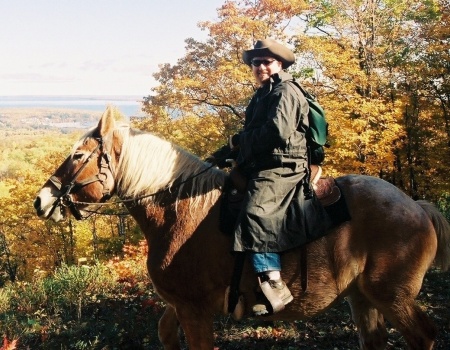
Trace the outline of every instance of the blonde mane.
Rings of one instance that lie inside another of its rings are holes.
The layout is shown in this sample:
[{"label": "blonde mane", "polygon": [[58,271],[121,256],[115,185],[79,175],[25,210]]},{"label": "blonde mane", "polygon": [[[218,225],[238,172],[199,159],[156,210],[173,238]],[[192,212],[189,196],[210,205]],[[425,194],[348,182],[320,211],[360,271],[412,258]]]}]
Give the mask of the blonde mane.
[{"label": "blonde mane", "polygon": [[[184,190],[189,189],[191,209],[197,209],[200,205],[204,207],[215,202],[220,195],[226,175],[223,171],[213,168],[208,169],[211,165],[202,161],[198,157],[167,141],[148,133],[122,126],[115,129],[114,133],[119,133],[122,140],[122,147],[120,159],[116,169],[117,192],[121,198],[135,198],[157,193],[164,190],[177,191],[179,196]],[[157,196],[148,196],[143,201],[155,201]]]}]

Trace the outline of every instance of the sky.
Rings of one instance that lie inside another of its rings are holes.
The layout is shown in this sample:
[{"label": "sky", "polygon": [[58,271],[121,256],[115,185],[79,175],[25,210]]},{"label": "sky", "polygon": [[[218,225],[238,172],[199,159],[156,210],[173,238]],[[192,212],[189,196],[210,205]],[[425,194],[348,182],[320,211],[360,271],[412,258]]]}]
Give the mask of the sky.
[{"label": "sky", "polygon": [[126,95],[148,96],[156,83],[152,74],[158,71],[158,64],[174,63],[185,54],[185,39],[190,37],[201,41],[207,39],[207,33],[198,27],[199,21],[217,21],[217,10],[226,0],[0,0],[0,96],[39,95]]}]

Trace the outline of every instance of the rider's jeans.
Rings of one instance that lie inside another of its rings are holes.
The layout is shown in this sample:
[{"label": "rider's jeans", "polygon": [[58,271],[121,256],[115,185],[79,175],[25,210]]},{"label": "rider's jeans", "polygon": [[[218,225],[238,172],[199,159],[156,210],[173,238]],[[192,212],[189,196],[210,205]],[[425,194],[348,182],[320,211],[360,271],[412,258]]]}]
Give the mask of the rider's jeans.
[{"label": "rider's jeans", "polygon": [[251,259],[256,273],[259,273],[269,271],[281,271],[281,261],[279,253],[251,253]]}]

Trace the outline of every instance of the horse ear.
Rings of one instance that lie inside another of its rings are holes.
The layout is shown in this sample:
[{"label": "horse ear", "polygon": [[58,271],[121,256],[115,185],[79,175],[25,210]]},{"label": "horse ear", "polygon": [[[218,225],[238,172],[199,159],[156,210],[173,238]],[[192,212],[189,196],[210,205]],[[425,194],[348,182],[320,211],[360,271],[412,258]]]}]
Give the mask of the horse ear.
[{"label": "horse ear", "polygon": [[100,120],[96,130],[95,132],[95,136],[102,137],[106,135],[112,130],[114,129],[115,125],[114,109],[110,106],[108,106],[106,110],[103,114]]}]

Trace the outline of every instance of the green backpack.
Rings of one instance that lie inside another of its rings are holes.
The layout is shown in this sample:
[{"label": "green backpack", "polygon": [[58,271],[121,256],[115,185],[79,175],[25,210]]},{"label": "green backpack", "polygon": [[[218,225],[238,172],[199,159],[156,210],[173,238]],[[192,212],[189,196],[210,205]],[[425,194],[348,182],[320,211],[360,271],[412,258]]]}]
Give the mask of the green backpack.
[{"label": "green backpack", "polygon": [[329,147],[327,142],[328,130],[328,124],[325,116],[325,112],[314,96],[307,92],[298,82],[294,80],[294,85],[298,87],[307,100],[309,107],[308,117],[309,127],[306,132],[306,136],[309,156],[309,160],[310,164],[320,165],[323,161],[325,157],[324,147]]}]

